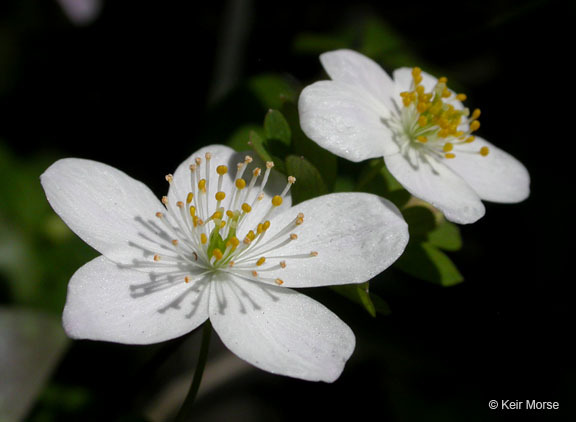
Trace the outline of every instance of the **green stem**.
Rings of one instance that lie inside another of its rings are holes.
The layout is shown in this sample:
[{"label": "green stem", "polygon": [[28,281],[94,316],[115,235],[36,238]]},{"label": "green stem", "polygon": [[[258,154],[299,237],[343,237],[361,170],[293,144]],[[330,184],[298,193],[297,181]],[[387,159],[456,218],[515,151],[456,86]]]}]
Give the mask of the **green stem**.
[{"label": "green stem", "polygon": [[204,324],[202,334],[202,338],[198,360],[191,385],[188,393],[175,419],[175,422],[181,422],[186,420],[189,412],[192,407],[200,386],[207,359],[208,352],[211,334],[211,325],[208,319]]}]

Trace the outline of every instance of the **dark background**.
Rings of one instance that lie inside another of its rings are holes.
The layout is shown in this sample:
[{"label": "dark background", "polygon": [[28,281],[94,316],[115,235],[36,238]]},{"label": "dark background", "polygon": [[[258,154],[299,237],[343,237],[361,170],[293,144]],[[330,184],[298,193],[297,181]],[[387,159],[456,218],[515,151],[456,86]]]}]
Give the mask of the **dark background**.
[{"label": "dark background", "polygon": [[[522,418],[573,420],[576,409],[573,285],[574,189],[574,75],[571,59],[574,54],[574,5],[556,1],[414,2],[247,2],[244,33],[231,76],[219,80],[217,52],[224,48],[226,30],[234,23],[224,18],[231,2],[196,2],[193,6],[149,1],[108,1],[94,24],[83,28],[70,24],[55,2],[10,0],[0,4],[0,138],[23,162],[39,154],[82,157],[106,162],[149,184],[161,196],[164,176],[201,145],[219,142],[242,122],[261,122],[266,111],[249,102],[228,102],[226,107],[213,100],[219,87],[240,86],[246,78],[264,72],[278,72],[303,85],[323,77],[317,56],[294,52],[294,39],[303,32],[334,34],[343,26],[361,25],[367,17],[378,16],[397,32],[409,51],[465,88],[470,106],[483,109],[481,135],[518,158],[530,170],[533,192],[527,201],[514,205],[487,204],[487,215],[474,225],[461,227],[465,247],[451,256],[467,280],[458,286],[442,288],[389,271],[371,287],[391,304],[392,315],[373,319],[356,306],[329,292],[311,292],[346,320],[357,335],[357,348],[340,379],[332,385],[309,383],[255,371],[205,396],[198,403],[198,420],[312,420],[350,417],[359,420],[503,420]],[[155,376],[126,379],[159,348],[77,342],[61,362],[51,382],[90,391],[90,399],[80,408],[68,409],[41,397],[30,420],[137,420],[134,408],[145,400]],[[536,412],[489,411],[488,400],[558,400],[560,411]]]}]

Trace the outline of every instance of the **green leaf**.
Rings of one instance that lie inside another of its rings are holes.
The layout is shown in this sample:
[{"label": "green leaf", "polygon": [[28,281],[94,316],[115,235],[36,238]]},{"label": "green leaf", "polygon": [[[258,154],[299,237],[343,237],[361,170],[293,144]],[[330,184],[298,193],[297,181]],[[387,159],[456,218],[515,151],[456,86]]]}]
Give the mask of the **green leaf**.
[{"label": "green leaf", "polygon": [[425,237],[436,228],[436,223],[435,218],[430,209],[422,206],[411,206],[413,207],[406,208],[402,210],[402,214],[409,227],[409,233],[411,238],[416,237]]},{"label": "green leaf", "polygon": [[444,219],[435,229],[428,233],[428,241],[432,244],[442,249],[449,251],[456,251],[461,249],[462,245],[462,240],[458,226]]},{"label": "green leaf", "polygon": [[270,145],[270,141],[278,141],[289,147],[291,143],[291,131],[288,123],[281,112],[277,110],[270,109],[265,117],[264,124],[264,129],[267,141]]},{"label": "green leaf", "polygon": [[399,269],[419,279],[444,286],[451,286],[459,283],[463,281],[463,277],[449,257],[431,243],[415,240],[411,240],[403,254],[394,265]]},{"label": "green leaf", "polygon": [[293,85],[284,77],[274,74],[262,74],[254,77],[249,80],[248,85],[250,92],[258,99],[261,104],[267,108],[276,109],[280,109],[285,101],[295,102],[297,97],[297,91]]},{"label": "green leaf", "polygon": [[334,291],[360,305],[373,317],[378,313],[385,315],[389,315],[391,312],[389,305],[381,298],[373,293],[369,292],[369,282],[358,284],[354,284],[331,286]]},{"label": "green leaf", "polygon": [[235,130],[230,137],[226,140],[226,144],[235,150],[240,152],[245,151],[250,148],[250,133],[253,131],[257,133],[261,137],[263,137],[263,132],[261,126],[254,124],[248,124],[240,127]]},{"label": "green leaf", "polygon": [[265,145],[264,140],[256,131],[252,130],[249,133],[249,144],[252,148],[258,155],[263,161],[273,161],[273,160],[267,149]]},{"label": "green leaf", "polygon": [[308,199],[322,195],[327,194],[328,190],[318,169],[305,158],[293,155],[289,155],[286,159],[286,167],[287,173],[295,177],[297,182],[292,186],[291,190],[293,202],[294,204],[302,202]]},{"label": "green leaf", "polygon": [[316,55],[323,52],[350,47],[351,42],[350,38],[342,34],[323,34],[306,32],[308,33],[302,33],[296,36],[293,45],[293,50],[298,54],[312,54]]}]

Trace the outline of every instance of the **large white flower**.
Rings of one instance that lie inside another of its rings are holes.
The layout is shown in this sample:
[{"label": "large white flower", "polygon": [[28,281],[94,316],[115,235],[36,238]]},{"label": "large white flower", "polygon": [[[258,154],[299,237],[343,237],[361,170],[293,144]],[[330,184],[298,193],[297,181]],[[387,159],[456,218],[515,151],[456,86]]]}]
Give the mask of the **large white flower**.
[{"label": "large white flower", "polygon": [[442,211],[449,220],[459,223],[472,223],[484,215],[485,210],[481,200],[506,203],[522,202],[529,194],[529,176],[525,167],[512,156],[472,133],[479,128],[479,110],[469,111],[463,104],[465,94],[456,94],[448,88],[446,78],[437,79],[419,69],[401,68],[393,72],[393,79],[375,62],[359,53],[349,50],[337,50],[320,55],[321,63],[332,80],[316,82],[303,90],[299,100],[300,121],[303,131],[316,143],[339,156],[356,162],[382,156],[389,171],[410,193],[430,203]]},{"label": "large white flower", "polygon": [[338,377],[354,348],[355,338],[349,327],[323,305],[290,288],[311,287],[363,282],[380,273],[400,256],[408,240],[407,226],[395,206],[377,196],[359,193],[330,194],[291,207],[289,188],[295,180],[289,176],[288,182],[272,169],[272,162],[257,168],[249,156],[244,157],[225,146],[213,145],[197,152],[166,177],[170,184],[168,195],[160,202],[146,186],[114,168],[94,161],[72,158],[57,161],[40,178],[51,206],[79,236],[103,255],[81,267],[71,278],[63,318],[65,330],[71,337],[135,344],[155,343],[183,335],[209,319],[225,345],[241,358],[264,370],[307,380],[333,381]]}]

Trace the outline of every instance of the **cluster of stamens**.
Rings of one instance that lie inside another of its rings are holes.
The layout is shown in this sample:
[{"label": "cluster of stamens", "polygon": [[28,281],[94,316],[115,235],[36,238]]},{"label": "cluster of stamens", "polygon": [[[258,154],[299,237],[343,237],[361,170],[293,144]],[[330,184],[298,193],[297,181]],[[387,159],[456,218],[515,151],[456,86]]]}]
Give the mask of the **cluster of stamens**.
[{"label": "cluster of stamens", "polygon": [[[281,193],[275,196],[266,204],[264,191],[274,164],[267,161],[265,172],[260,168],[255,168],[249,181],[244,178],[248,166],[253,160],[250,156],[246,156],[243,162],[238,163],[232,192],[222,191],[224,177],[228,177],[228,166],[218,165],[216,169],[217,179],[215,193],[211,193],[211,153],[206,153],[204,159],[197,157],[189,167],[190,173],[190,190],[184,199],[173,203],[166,196],[161,199],[167,212],[157,212],[156,216],[163,224],[165,230],[172,239],[169,253],[155,254],[152,260],[158,264],[164,263],[175,265],[186,273],[186,269],[194,269],[195,275],[219,271],[228,272],[247,279],[264,282],[272,282],[280,286],[284,281],[275,273],[287,267],[287,260],[314,257],[318,252],[281,256],[272,254],[289,243],[297,240],[298,236],[294,231],[304,223],[304,216],[301,212],[283,228],[272,235],[266,236],[271,226],[270,218],[277,208],[281,206],[292,184],[297,180],[293,177],[289,176],[285,187]],[[263,216],[256,225],[243,233],[239,233],[242,224],[250,214],[262,207],[268,207]],[[174,176],[168,174],[165,179],[172,185]],[[192,280],[191,274],[182,276],[187,283]],[[262,175],[262,181],[257,188],[256,184]],[[212,194],[215,201],[209,199]]]},{"label": "cluster of stamens", "polygon": [[[422,82],[421,68],[415,67],[412,71],[412,83],[411,90],[400,93],[404,107],[402,115],[404,133],[417,145],[424,145],[449,159],[455,158],[455,147],[474,142],[475,137],[471,134],[480,128],[480,109],[475,109],[471,114],[468,108],[458,109],[445,100],[455,99],[459,101],[466,101],[466,94],[455,94],[447,88],[447,78],[440,77],[431,92],[426,92]],[[486,156],[490,153],[488,147],[484,146],[477,151],[482,156]]]}]

